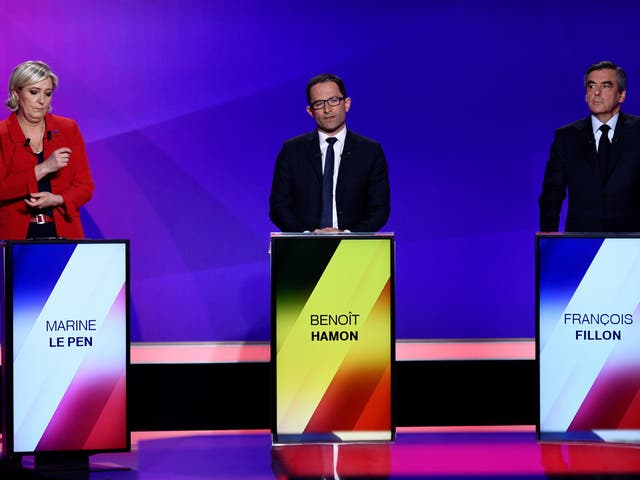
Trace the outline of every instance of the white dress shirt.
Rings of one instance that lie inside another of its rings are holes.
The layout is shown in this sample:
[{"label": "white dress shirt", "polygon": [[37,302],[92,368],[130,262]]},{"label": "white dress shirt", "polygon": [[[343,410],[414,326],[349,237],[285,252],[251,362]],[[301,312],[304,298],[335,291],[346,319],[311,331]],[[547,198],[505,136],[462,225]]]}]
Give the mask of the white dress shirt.
[{"label": "white dress shirt", "polygon": [[[594,137],[595,138],[596,150],[598,149],[599,145],[599,141],[602,134],[602,131],[599,130],[604,123],[599,120],[594,116],[592,114],[591,118]],[[611,128],[608,132],[608,137],[610,142],[612,141],[619,116],[619,113],[616,113],[610,120],[605,123]]]},{"label": "white dress shirt", "polygon": [[[333,189],[332,199],[332,226],[337,229],[338,227],[336,200],[335,194],[342,153],[344,148],[347,130],[346,126],[336,134],[331,136],[335,137],[338,140],[333,144],[334,156]],[[323,132],[318,131],[322,162],[322,168],[324,172],[326,154],[328,146],[326,139],[330,136]]]}]

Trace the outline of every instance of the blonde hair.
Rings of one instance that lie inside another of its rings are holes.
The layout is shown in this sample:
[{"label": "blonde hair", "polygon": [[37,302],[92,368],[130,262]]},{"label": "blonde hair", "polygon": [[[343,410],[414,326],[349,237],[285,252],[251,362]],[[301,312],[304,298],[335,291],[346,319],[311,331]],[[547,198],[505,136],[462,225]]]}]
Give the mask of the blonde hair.
[{"label": "blonde hair", "polygon": [[9,110],[14,112],[18,110],[18,100],[14,92],[19,91],[24,87],[41,81],[50,78],[52,82],[53,90],[58,86],[58,78],[47,64],[41,61],[26,61],[15,67],[11,75],[9,82],[9,97],[6,102],[6,105]]}]

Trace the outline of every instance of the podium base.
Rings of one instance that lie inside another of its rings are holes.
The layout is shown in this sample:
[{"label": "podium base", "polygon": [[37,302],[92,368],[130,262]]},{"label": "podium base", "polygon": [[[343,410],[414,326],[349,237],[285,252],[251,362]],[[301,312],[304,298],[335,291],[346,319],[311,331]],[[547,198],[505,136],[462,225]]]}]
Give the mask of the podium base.
[{"label": "podium base", "polygon": [[33,470],[43,478],[71,480],[86,480],[90,479],[90,473],[94,472],[117,471],[127,471],[132,469],[124,466],[108,464],[90,464],[89,459],[89,454],[77,452],[48,452],[46,453],[38,453],[33,456],[34,461],[33,466]]},{"label": "podium base", "polygon": [[40,473],[49,472],[72,471],[89,471],[89,455],[84,453],[70,452],[48,452],[46,453],[36,453],[34,456],[34,469]]}]

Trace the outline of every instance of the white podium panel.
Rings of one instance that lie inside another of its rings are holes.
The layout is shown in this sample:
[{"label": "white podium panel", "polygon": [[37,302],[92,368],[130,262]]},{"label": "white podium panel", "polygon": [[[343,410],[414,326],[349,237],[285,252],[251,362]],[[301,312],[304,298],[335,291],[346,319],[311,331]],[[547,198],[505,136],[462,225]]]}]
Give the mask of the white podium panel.
[{"label": "white podium panel", "polygon": [[539,440],[560,441],[640,442],[640,235],[544,234],[537,234],[537,355],[540,393],[539,397],[538,436]]},{"label": "white podium panel", "polygon": [[126,384],[129,359],[129,241],[78,241],[48,240],[5,242],[3,250],[4,263],[2,353],[3,387],[3,451],[4,455],[60,452],[89,454],[110,451],[126,451],[130,449],[130,434],[127,419],[127,393]]}]

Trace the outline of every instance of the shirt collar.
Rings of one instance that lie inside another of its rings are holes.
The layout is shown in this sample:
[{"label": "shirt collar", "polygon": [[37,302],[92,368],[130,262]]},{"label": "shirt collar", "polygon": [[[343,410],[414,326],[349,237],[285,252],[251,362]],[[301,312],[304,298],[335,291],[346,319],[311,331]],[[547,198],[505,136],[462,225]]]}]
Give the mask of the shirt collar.
[{"label": "shirt collar", "polygon": [[338,133],[334,135],[329,135],[319,130],[318,129],[318,133],[320,145],[324,145],[326,143],[326,139],[332,136],[336,138],[337,138],[338,142],[344,144],[346,137],[347,130],[345,125]]},{"label": "shirt collar", "polygon": [[[591,115],[591,119],[592,127],[594,135],[604,123],[597,119],[595,116]],[[610,126],[612,131],[615,131],[615,127],[616,127],[620,112],[618,112],[610,119],[605,123],[609,126]]]}]

